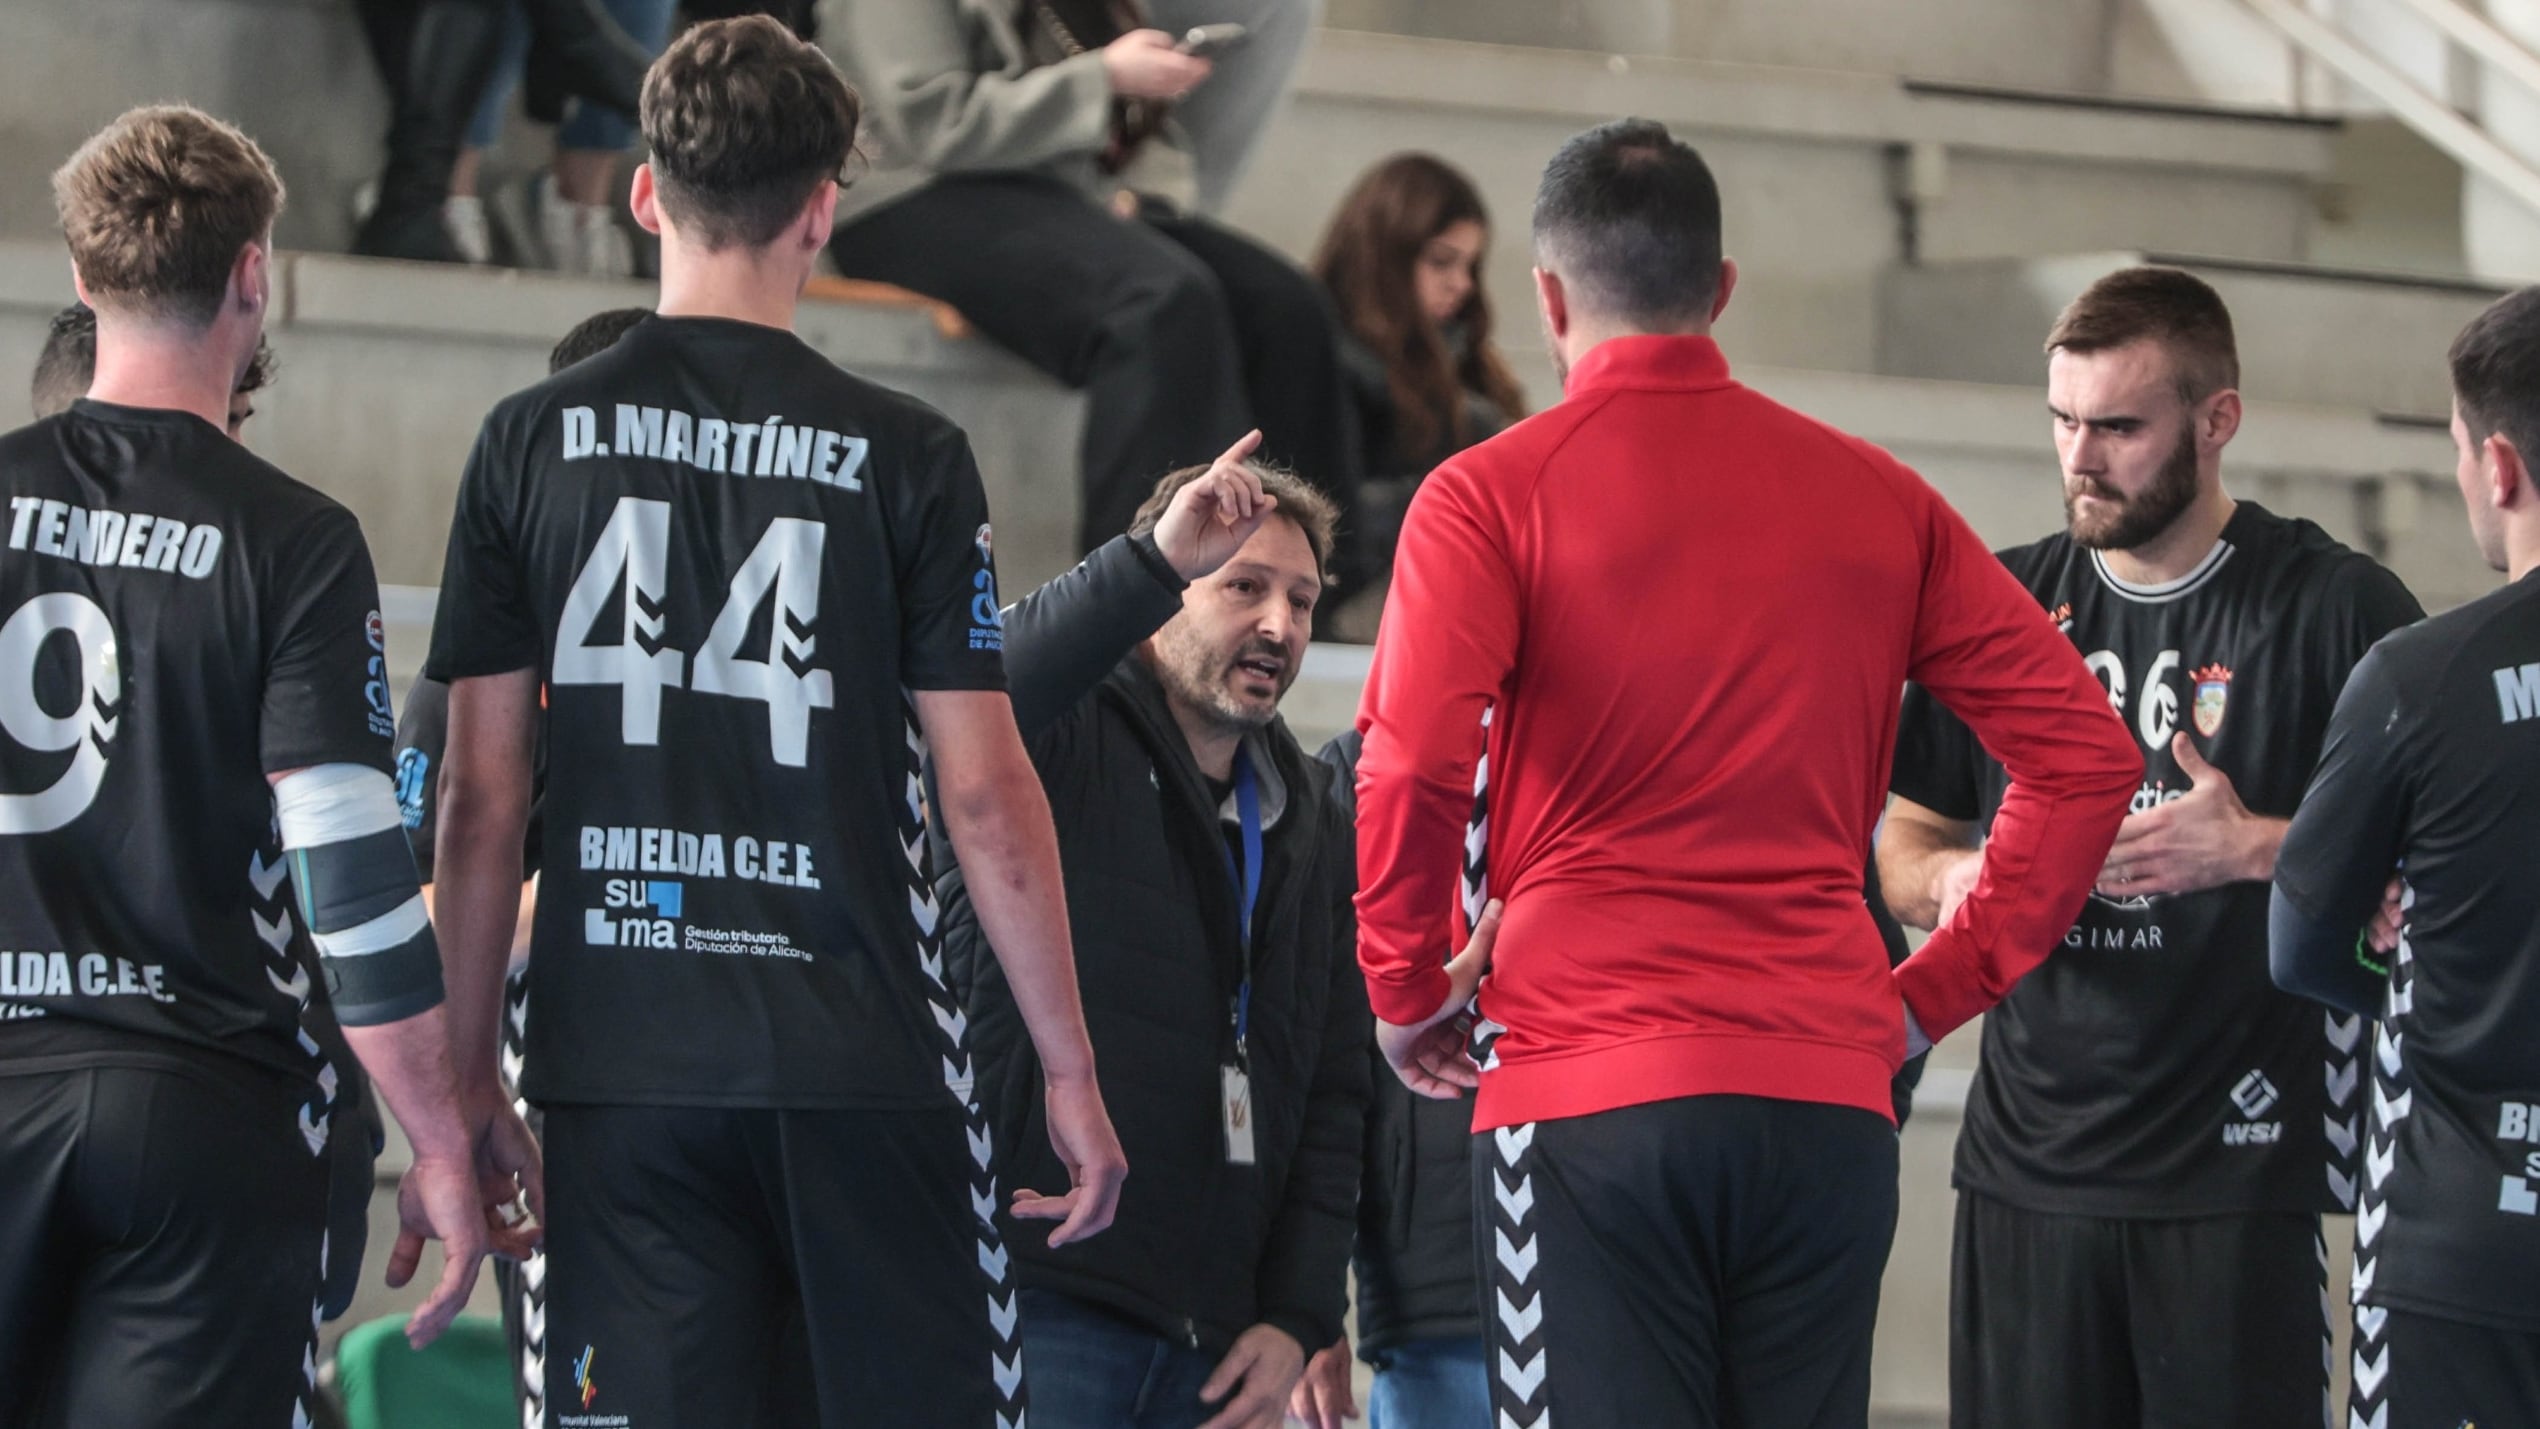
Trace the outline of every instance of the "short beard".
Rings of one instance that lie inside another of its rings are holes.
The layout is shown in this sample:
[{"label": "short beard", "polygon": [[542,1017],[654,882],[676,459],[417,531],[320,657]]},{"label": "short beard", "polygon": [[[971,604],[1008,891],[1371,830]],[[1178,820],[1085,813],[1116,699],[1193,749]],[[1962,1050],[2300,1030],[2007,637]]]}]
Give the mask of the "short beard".
[{"label": "short beard", "polygon": [[1234,662],[1260,649],[1254,641],[1223,657],[1194,637],[1183,622],[1169,623],[1152,638],[1150,663],[1171,702],[1198,712],[1221,728],[1240,734],[1264,728],[1276,717],[1278,704],[1298,673],[1284,651],[1276,652],[1284,668],[1284,679],[1266,711],[1240,700],[1227,685]]},{"label": "short beard", "polygon": [[[2183,432],[2177,447],[2146,489],[2130,498],[2085,477],[2087,489],[2078,493],[2067,485],[2064,501],[2068,530],[2075,545],[2092,550],[2131,550],[2149,543],[2164,534],[2194,503],[2198,494],[2197,452],[2192,428]],[[2116,513],[2087,524],[2077,514],[2077,498],[2086,494],[2119,504]]]}]

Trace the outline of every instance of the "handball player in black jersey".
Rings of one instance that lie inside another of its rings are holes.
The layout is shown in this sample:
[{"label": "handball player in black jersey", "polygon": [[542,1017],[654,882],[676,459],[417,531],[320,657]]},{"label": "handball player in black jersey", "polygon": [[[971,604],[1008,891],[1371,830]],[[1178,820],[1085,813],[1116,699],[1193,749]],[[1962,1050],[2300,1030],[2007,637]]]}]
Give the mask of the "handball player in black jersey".
[{"label": "handball player in black jersey", "polygon": [[283,192],[267,160],[243,134],[195,110],[166,107],[129,111],[84,145],[53,181],[81,298],[98,314],[93,385],[65,412],[0,439],[11,554],[0,569],[0,1031],[0,1423],[142,1426],[305,1422],[313,1407],[315,1338],[328,1259],[329,1145],[357,1130],[331,1049],[350,1044],[415,1145],[390,1281],[412,1275],[426,1234],[446,1233],[449,1258],[408,1333],[426,1343],[458,1313],[490,1246],[525,1252],[532,1234],[487,1210],[536,1185],[535,1148],[510,1112],[467,1113],[456,1095],[439,962],[387,778],[390,726],[376,582],[357,523],[343,508],[257,459],[223,432],[232,395],[255,353],[272,289],[270,232]]},{"label": "handball player in black jersey", "polygon": [[[2356,1016],[2379,1019],[2367,1073],[2370,1107],[2355,1238],[2349,1425],[2364,1429],[2451,1429],[2540,1423],[2540,877],[2540,578],[2540,491],[2528,453],[2540,454],[2540,288],[2504,297],[2462,331],[2451,351],[2457,474],[2477,548],[2509,581],[2502,589],[2382,640],[2357,668],[2338,705],[2319,768],[2286,837],[2275,871],[2272,956],[2279,984]],[[2360,934],[2392,869],[2405,871],[2401,936],[2386,956]]]},{"label": "handball player in black jersey", "polygon": [[[810,1379],[821,1425],[1020,1425],[1025,1393],[1005,1217],[1053,1219],[1062,1245],[1106,1225],[1126,1169],[1102,1104],[1075,986],[1049,814],[1005,699],[991,529],[965,437],[929,407],[844,373],[790,332],[795,304],[828,233],[858,108],[833,66],[774,21],[758,17],[695,26],[649,72],[633,210],[664,241],[660,308],[611,348],[502,403],[487,417],[461,486],[426,676],[451,684],[435,866],[464,1096],[499,1103],[495,1034],[521,887],[534,732],[549,732],[522,1094],[543,1111],[550,1167],[546,1408],[561,1429],[773,1423],[794,1382]],[[1044,1061],[1053,1140],[1076,1183],[1049,1196],[999,1186],[955,990],[946,984],[923,822],[930,811],[992,894],[981,906]],[[927,808],[919,770],[931,748],[938,793]]]},{"label": "handball player in black jersey", "polygon": [[[1987,1017],[1952,1177],[1959,1192],[1952,1275],[1952,1425],[2122,1429],[2175,1423],[2313,1429],[2327,1396],[2321,1213],[2353,1209],[2368,1023],[2278,992],[2267,975],[2267,879],[2347,673],[2376,639],[2422,614],[2395,576],[2306,521],[2286,519],[2224,492],[2220,459],[2242,416],[2230,316],[2208,285],[2176,269],[2131,268],[2100,279],[2064,312],[2049,339],[2049,401],[2063,477],[2068,530],[2001,556],[2083,654],[2146,756],[2146,778],[2093,895],[2059,947]],[[1980,838],[2007,783],[2001,766],[1927,693],[1908,688],[1879,863],[1892,909],[1908,924],[1942,924],[1983,870]]]}]

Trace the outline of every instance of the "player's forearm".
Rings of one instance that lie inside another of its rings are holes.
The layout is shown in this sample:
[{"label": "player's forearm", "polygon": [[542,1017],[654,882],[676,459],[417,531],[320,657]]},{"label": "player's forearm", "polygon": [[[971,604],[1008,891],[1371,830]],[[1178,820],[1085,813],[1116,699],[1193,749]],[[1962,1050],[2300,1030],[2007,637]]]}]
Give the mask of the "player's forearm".
[{"label": "player's forearm", "polygon": [[1009,753],[956,776],[939,770],[938,794],[944,826],[961,864],[969,896],[1029,1032],[1046,1078],[1056,1083],[1094,1077],[1094,1061],[1076,977],[1057,845],[1044,790],[1017,740]]},{"label": "player's forearm", "polygon": [[476,1128],[463,1112],[452,1056],[448,1008],[446,1004],[394,1023],[343,1028],[346,1039],[407,1135],[418,1157],[454,1159],[470,1156]]},{"label": "player's forearm", "polygon": [[2264,882],[2272,881],[2279,854],[2290,826],[2290,819],[2253,816],[2247,822],[2242,839],[2242,849],[2235,875],[2238,880]]},{"label": "player's forearm", "polygon": [[2270,968],[2272,979],[2280,989],[2353,1013],[2377,1014],[2388,976],[2386,967],[2367,960],[2367,952],[2356,932],[2361,920],[2327,919],[2311,916],[2278,888],[2271,893],[2269,925]]},{"label": "player's forearm", "polygon": [[1926,931],[1937,928],[1940,919],[1943,874],[1954,864],[1977,851],[1973,845],[1948,831],[1918,822],[1891,816],[1880,833],[1876,853],[1882,895],[1891,914],[1902,924]]},{"label": "player's forearm", "polygon": [[523,847],[528,815],[527,786],[512,790],[481,786],[453,769],[440,788],[442,804],[436,851],[436,923],[442,950],[450,1020],[449,1045],[460,1088],[471,1101],[499,1096],[499,1043],[503,978],[510,964],[523,903]]}]

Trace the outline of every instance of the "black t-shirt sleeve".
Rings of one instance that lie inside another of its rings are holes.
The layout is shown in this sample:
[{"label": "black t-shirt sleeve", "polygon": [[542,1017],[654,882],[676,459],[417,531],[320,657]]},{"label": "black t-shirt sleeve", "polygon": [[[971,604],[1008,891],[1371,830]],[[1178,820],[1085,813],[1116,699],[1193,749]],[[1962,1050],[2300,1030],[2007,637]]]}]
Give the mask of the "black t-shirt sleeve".
[{"label": "black t-shirt sleeve", "polygon": [[929,436],[918,480],[892,483],[886,492],[898,506],[891,513],[901,617],[900,648],[903,680],[910,689],[957,690],[1004,690],[1003,631],[994,569],[991,531],[984,488],[965,436],[949,424]]},{"label": "black t-shirt sleeve", "polygon": [[2412,796],[2407,751],[2413,715],[2403,706],[2401,681],[2394,675],[2390,653],[2385,647],[2369,654],[2354,669],[2330,722],[2321,759],[2278,853],[2274,885],[2307,917],[2357,930],[2370,918],[2397,863]]},{"label": "black t-shirt sleeve", "polygon": [[348,763],[388,770],[393,727],[377,581],[359,525],[348,511],[331,510],[290,542],[287,556],[272,563],[267,596],[272,614],[259,727],[259,754],[263,770],[270,775],[330,763]]},{"label": "black t-shirt sleeve", "polygon": [[2344,688],[2350,672],[2384,636],[2423,619],[2426,612],[2396,575],[2366,556],[2352,555],[2333,566],[2314,605],[2313,650],[2326,697],[2334,700]]},{"label": "black t-shirt sleeve", "polygon": [[1983,750],[1972,730],[1920,685],[1908,684],[1904,695],[1891,778],[1892,793],[1946,818],[1973,821],[1981,814]]},{"label": "black t-shirt sleeve", "polygon": [[396,788],[403,825],[423,883],[430,883],[434,876],[434,840],[437,827],[437,785],[446,745],[449,687],[439,680],[419,679],[411,687],[396,733]]},{"label": "black t-shirt sleeve", "polygon": [[525,458],[504,435],[499,411],[482,427],[463,476],[447,547],[426,677],[444,681],[537,667],[543,654],[542,640],[529,605],[517,542],[513,494],[521,477],[520,464]]}]

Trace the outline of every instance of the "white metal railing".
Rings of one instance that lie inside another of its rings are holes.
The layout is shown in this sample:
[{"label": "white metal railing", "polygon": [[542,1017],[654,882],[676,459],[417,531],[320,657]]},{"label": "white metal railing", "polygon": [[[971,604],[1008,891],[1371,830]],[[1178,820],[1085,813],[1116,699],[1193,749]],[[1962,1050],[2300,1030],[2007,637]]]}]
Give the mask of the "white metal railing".
[{"label": "white metal railing", "polygon": [[[2431,144],[2540,213],[2540,166],[2499,142],[2484,125],[2427,89],[2331,19],[2315,12],[2299,0],[2236,0],[2243,7],[2268,23],[2302,54],[2325,65],[2374,98]],[[2456,0],[2392,0],[2425,19],[2448,44],[2459,47],[2495,73],[2506,75],[2540,97],[2540,54],[2483,15]]]}]

